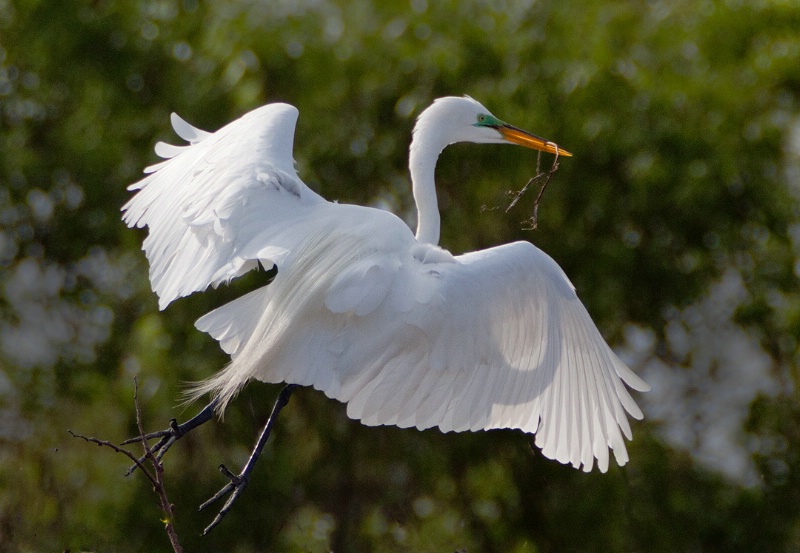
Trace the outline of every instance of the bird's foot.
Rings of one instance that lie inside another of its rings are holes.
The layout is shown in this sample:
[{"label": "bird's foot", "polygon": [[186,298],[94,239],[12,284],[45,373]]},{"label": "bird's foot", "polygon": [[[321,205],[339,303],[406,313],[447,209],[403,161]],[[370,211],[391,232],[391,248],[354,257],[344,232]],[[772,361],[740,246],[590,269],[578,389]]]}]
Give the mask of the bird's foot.
[{"label": "bird's foot", "polygon": [[233,474],[225,465],[220,465],[219,469],[222,474],[228,478],[229,482],[212,497],[201,505],[198,510],[201,511],[227,494],[231,494],[210,525],[203,532],[203,536],[211,531],[222,519],[228,512],[235,501],[239,497],[249,481],[250,475],[271,433],[272,428],[281,410],[288,402],[290,396],[297,385],[289,384],[282,389],[276,401],[271,414],[259,437],[257,442],[245,466],[238,475]]},{"label": "bird's foot", "polygon": [[[178,424],[176,419],[171,419],[167,429],[128,439],[124,441],[121,445],[125,445],[137,442],[147,441],[160,438],[158,442],[149,449],[155,456],[159,462],[174,443],[189,432],[213,418],[214,410],[218,401],[214,399],[199,413],[189,420],[182,424]],[[135,464],[128,469],[126,476],[132,474],[139,465]],[[146,455],[139,459],[139,464],[145,461]]]},{"label": "bird's foot", "polygon": [[249,481],[249,474],[252,468],[253,464],[249,463],[240,474],[236,475],[230,472],[224,464],[219,465],[220,472],[229,479],[229,482],[212,497],[202,504],[197,511],[202,511],[213,503],[230,493],[231,494],[212,522],[203,531],[204,536],[213,529],[220,522],[230,509],[234,502],[239,497]]}]

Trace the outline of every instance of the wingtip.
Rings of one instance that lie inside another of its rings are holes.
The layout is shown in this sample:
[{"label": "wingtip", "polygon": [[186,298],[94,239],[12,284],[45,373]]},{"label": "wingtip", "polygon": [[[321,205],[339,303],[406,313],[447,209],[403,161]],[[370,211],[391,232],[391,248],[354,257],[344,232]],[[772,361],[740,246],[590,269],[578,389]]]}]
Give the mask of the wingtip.
[{"label": "wingtip", "polygon": [[212,133],[207,132],[192,125],[185,120],[173,111],[170,116],[170,120],[173,128],[177,135],[188,142],[194,144],[201,141]]}]

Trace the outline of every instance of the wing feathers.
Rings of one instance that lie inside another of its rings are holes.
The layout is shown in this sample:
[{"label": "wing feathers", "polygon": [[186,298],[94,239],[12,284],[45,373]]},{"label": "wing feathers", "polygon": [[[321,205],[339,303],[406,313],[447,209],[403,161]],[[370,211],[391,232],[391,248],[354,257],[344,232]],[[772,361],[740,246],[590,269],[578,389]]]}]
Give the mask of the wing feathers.
[{"label": "wing feathers", "polygon": [[271,291],[265,286],[249,293],[223,306],[208,313],[196,321],[195,327],[199,330],[207,333],[217,340],[224,351],[235,358],[242,347],[250,338],[265,308]]},{"label": "wing feathers", "polygon": [[[392,424],[457,431],[516,427],[537,434],[536,443],[547,456],[589,471],[596,460],[601,471],[608,469],[609,447],[621,465],[627,460],[623,435],[630,438],[630,429],[625,412],[637,417],[641,413],[622,382],[647,387],[617,359],[605,343],[560,268],[546,255],[529,244],[518,243],[457,258],[458,263],[437,267],[438,278],[427,285],[436,286],[442,300],[414,306],[403,321],[387,322],[395,315],[384,310],[391,301],[374,306],[344,342],[345,365],[338,370],[352,372],[351,363],[359,364],[359,343],[387,340],[384,359],[364,359],[360,365],[367,368],[358,378],[330,395],[349,402],[347,414],[367,424]],[[413,319],[423,337],[404,343],[401,328]],[[405,290],[412,288],[399,268],[390,287]],[[398,333],[370,333],[369,326],[397,325]],[[367,297],[370,291],[360,289],[358,297]],[[364,277],[363,286],[369,282],[366,272],[359,270]],[[377,288],[383,289],[382,279],[375,279]]]},{"label": "wing feathers", "polygon": [[189,124],[176,113],[172,113],[170,117],[173,128],[178,136],[188,142],[193,144],[199,142],[212,134],[202,130],[201,130]]},{"label": "wing feathers", "polygon": [[[272,245],[272,240],[287,219],[297,222],[309,216],[309,206],[325,201],[305,186],[293,170],[292,148],[297,109],[285,104],[271,104],[254,110],[214,133],[208,133],[192,126],[173,113],[171,120],[176,133],[191,144],[187,146],[174,146],[163,143],[156,144],[156,153],[168,160],[146,169],[150,175],[128,188],[139,191],[123,208],[123,219],[129,226],[148,227],[149,234],[143,245],[150,264],[151,282],[162,309],[175,299],[231,279],[257,266],[257,259],[240,255],[245,248],[256,250]],[[261,241],[255,248],[251,243],[256,237]]]}]

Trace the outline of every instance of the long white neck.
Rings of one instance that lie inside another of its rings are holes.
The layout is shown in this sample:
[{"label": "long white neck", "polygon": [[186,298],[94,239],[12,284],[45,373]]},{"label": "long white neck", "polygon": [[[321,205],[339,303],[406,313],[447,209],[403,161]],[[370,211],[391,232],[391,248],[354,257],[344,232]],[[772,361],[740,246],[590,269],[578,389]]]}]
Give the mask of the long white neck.
[{"label": "long white neck", "polygon": [[412,190],[417,209],[418,217],[416,239],[420,242],[437,245],[440,237],[440,218],[434,177],[436,163],[441,152],[448,143],[441,135],[435,126],[424,125],[422,119],[415,129],[410,149],[409,166],[412,183]]}]

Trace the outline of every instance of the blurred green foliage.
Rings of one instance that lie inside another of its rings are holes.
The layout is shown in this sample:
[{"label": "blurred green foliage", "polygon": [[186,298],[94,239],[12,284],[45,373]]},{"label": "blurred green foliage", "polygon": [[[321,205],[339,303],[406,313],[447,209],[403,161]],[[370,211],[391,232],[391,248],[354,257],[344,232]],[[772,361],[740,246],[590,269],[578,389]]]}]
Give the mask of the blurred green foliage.
[{"label": "blurred green foliage", "polygon": [[[798,398],[800,113],[800,4],[792,0],[480,1],[173,0],[68,2],[0,1],[0,551],[165,551],[168,547],[155,497],[141,477],[122,478],[127,459],[68,437],[67,428],[115,441],[135,434],[132,376],[139,375],[145,422],[152,429],[196,411],[175,408],[183,383],[210,375],[227,361],[214,342],[192,328],[195,318],[259,283],[253,274],[229,287],[180,301],[158,313],[140,246],[144,234],[124,228],[118,213],[141,169],[154,161],[155,140],[175,141],[167,121],[171,110],[209,131],[267,101],[289,101],[301,110],[294,150],[300,174],[310,186],[329,199],[385,206],[415,222],[405,159],[414,116],[437,96],[469,93],[506,120],[558,142],[576,155],[562,164],[541,205],[539,231],[522,230],[533,200],[526,195],[509,215],[501,209],[534,172],[536,157],[519,149],[461,145],[446,150],[437,171],[444,244],[456,253],[517,239],[532,240],[564,266],[596,321],[613,344],[629,350],[634,329],[652,342],[643,356],[630,358],[636,369],[658,359],[660,374],[692,378],[703,349],[678,348],[680,329],[691,331],[702,301],[725,274],[737,274],[742,287],[731,320],[763,354],[770,386],[754,387],[735,437],[754,476],[743,481],[670,440],[669,426],[682,415],[679,407],[635,425],[629,466],[587,476],[541,457],[522,434],[508,431],[458,435],[362,426],[346,418],[343,406],[310,389],[296,392],[240,501],[210,537],[198,536],[211,517],[194,509],[224,483],[215,466],[241,466],[278,390],[255,382],[229,407],[224,423],[210,424],[181,441],[166,457],[168,491],[177,511],[177,529],[188,551],[757,551],[798,551],[800,546],[800,411]],[[709,404],[737,389],[738,380],[721,378],[694,390],[683,405]],[[706,348],[734,348],[712,325]],[[695,425],[698,440],[714,442],[714,429]],[[711,363],[710,376],[728,368]]]}]

